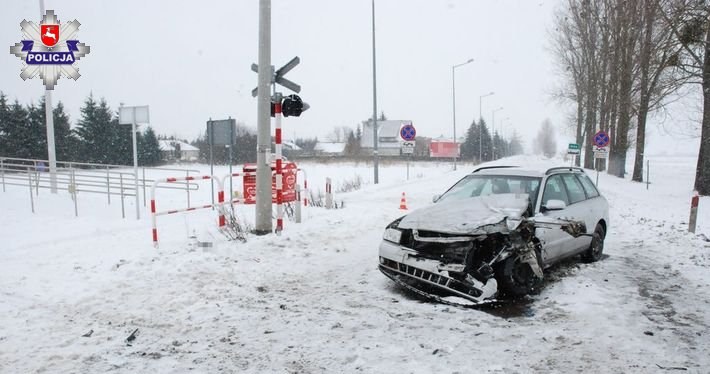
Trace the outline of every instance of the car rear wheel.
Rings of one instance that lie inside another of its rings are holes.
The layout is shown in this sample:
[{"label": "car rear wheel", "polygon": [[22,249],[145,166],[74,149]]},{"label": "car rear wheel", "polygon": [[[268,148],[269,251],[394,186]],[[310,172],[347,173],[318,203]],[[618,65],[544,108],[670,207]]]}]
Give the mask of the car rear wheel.
[{"label": "car rear wheel", "polygon": [[582,261],[589,263],[598,261],[602,258],[604,246],[605,231],[603,227],[598,223],[592,236],[592,240],[589,248],[582,255]]}]

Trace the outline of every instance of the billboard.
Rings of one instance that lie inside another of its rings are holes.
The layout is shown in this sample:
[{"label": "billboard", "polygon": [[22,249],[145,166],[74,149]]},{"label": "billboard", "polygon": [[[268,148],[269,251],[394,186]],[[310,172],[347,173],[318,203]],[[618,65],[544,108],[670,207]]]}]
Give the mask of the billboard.
[{"label": "billboard", "polygon": [[435,157],[444,158],[452,158],[460,156],[460,144],[455,143],[452,141],[442,141],[432,140],[430,144],[430,157],[437,158]]}]

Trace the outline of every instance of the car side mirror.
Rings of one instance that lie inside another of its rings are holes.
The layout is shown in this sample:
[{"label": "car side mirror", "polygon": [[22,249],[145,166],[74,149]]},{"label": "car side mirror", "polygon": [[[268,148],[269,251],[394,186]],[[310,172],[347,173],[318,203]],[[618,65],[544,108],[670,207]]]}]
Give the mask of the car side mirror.
[{"label": "car side mirror", "polygon": [[561,200],[551,199],[552,200],[548,200],[546,204],[544,205],[543,206],[544,211],[553,211],[562,210],[566,208],[566,204],[565,202]]},{"label": "car side mirror", "polygon": [[440,199],[441,195],[439,194],[435,194],[432,198],[432,203],[435,203]]}]

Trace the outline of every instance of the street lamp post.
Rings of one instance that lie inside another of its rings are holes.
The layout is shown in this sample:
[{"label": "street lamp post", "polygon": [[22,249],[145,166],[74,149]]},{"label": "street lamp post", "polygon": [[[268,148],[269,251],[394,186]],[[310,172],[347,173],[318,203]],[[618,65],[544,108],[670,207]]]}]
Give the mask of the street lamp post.
[{"label": "street lamp post", "polygon": [[495,125],[495,114],[496,112],[504,109],[502,106],[498,108],[493,110],[492,111],[491,133],[491,149],[492,151],[491,160],[493,160],[495,155],[494,148],[495,146],[493,136]]},{"label": "street lamp post", "polygon": [[[492,137],[493,141],[492,146],[492,158],[495,159],[496,153],[496,148],[495,137],[497,133],[495,126],[495,122],[493,122],[492,125]],[[501,128],[501,133],[499,136],[500,139],[503,139],[502,128],[503,121],[510,119],[507,117],[503,119],[502,118],[500,126]]]},{"label": "street lamp post", "polygon": [[495,94],[492,90],[490,93],[483,95],[479,96],[479,162],[482,162],[482,132],[481,125],[480,121],[482,120],[482,99],[485,97],[491,96]]},{"label": "street lamp post", "polygon": [[453,113],[453,139],[454,147],[453,166],[453,170],[457,170],[456,164],[458,153],[458,149],[456,135],[456,110],[455,87],[455,69],[457,68],[473,62],[475,60],[472,58],[461,64],[453,65],[452,68],[452,79]]}]

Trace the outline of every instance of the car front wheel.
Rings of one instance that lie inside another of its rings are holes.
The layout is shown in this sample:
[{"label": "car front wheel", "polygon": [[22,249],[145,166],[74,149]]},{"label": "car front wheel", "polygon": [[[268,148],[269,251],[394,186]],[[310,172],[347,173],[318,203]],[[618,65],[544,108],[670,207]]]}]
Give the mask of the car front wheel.
[{"label": "car front wheel", "polygon": [[[522,261],[520,256],[511,256],[500,264],[496,277],[500,286],[502,293],[509,296],[517,297],[533,293],[542,282],[542,279],[537,276],[529,263]],[[535,250],[533,254],[539,268],[542,269],[542,264],[539,250]]]},{"label": "car front wheel", "polygon": [[582,255],[582,261],[589,263],[599,261],[602,257],[604,247],[604,243],[605,233],[604,228],[598,223],[592,236],[592,240],[589,248]]}]

